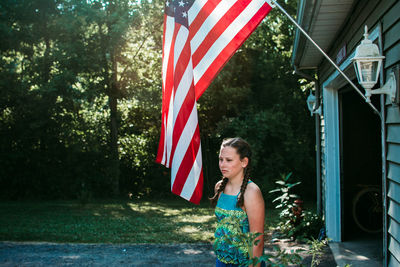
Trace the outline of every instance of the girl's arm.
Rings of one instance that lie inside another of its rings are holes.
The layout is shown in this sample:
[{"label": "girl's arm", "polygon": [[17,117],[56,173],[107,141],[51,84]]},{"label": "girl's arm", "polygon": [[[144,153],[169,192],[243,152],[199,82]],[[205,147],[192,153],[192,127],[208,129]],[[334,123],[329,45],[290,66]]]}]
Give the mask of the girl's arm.
[{"label": "girl's arm", "polygon": [[[264,234],[265,212],[265,206],[263,198],[261,191],[257,185],[253,183],[248,184],[248,185],[244,195],[244,204],[245,210],[248,216],[250,229],[250,232],[256,232]],[[260,241],[257,246],[253,246],[253,257],[259,257],[263,255],[264,243],[264,235],[262,235],[257,238]]]}]

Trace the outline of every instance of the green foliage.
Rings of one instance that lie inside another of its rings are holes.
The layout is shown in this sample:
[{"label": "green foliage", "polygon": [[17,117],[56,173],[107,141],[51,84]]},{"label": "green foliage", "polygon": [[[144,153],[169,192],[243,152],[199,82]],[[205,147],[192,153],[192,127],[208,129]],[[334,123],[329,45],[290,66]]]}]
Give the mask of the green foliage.
[{"label": "green foliage", "polygon": [[[232,244],[239,247],[245,247],[249,253],[249,262],[247,262],[247,265],[255,264],[259,262],[259,258],[254,256],[253,251],[253,246],[257,246],[261,240],[257,238],[264,234],[263,233],[253,232],[247,232],[245,233],[241,231],[237,231],[237,233],[228,235],[224,235],[219,238],[217,242],[222,243]],[[222,224],[230,225],[236,229],[240,229],[240,219],[235,217],[226,217],[219,222]],[[263,238],[260,239],[263,240]]]},{"label": "green foliage", "polygon": [[273,254],[271,255],[264,255],[264,256],[260,258],[267,263],[267,266],[276,267],[281,267],[288,266],[292,264],[298,265],[302,263],[302,258],[298,253],[298,251],[290,250],[291,251],[286,251],[282,249],[278,246],[273,246]]},{"label": "green foliage", "polygon": [[302,240],[306,240],[314,238],[318,238],[320,231],[324,226],[324,222],[321,216],[310,211],[302,211],[301,214],[295,214],[295,211],[299,208],[294,201],[300,197],[297,195],[292,193],[294,187],[300,184],[300,182],[293,182],[290,180],[292,173],[287,174],[289,175],[281,175],[281,178],[275,182],[279,186],[275,189],[270,191],[270,193],[279,193],[279,196],[272,201],[278,203],[275,208],[280,210],[278,228],[281,233],[286,236],[295,239]]},{"label": "green foliage", "polygon": [[[29,0],[9,1],[0,2],[0,32],[2,39],[0,46],[0,171],[0,198],[11,199],[35,198],[60,199],[80,198],[84,202],[91,198],[109,197],[116,188],[123,194],[131,193],[137,197],[171,197],[168,170],[155,164],[160,127],[163,1],[99,0],[61,0],[53,1]],[[273,187],[272,180],[280,173],[295,169],[298,177],[313,177],[313,124],[305,104],[306,94],[300,89],[298,78],[292,74],[290,62],[293,27],[280,12],[273,10],[226,65],[198,102],[203,155],[205,187],[204,195],[211,195],[219,173],[217,155],[222,137],[241,136],[249,141],[254,151],[252,175],[264,193]],[[296,1],[290,0],[282,3],[291,14],[295,14]],[[314,179],[307,179],[300,184],[312,194],[309,184]]]},{"label": "green foliage", "polygon": [[[260,186],[263,192],[267,192],[274,187],[273,180],[281,173],[287,173],[292,170],[297,177],[314,177],[314,127],[312,119],[305,104],[307,95],[300,88],[300,84],[297,76],[293,75],[290,61],[294,30],[290,21],[278,10],[274,9],[258,27],[225,66],[199,100],[199,118],[203,144],[206,138],[213,147],[204,150],[218,151],[221,140],[226,137],[239,136],[245,139],[251,144],[253,152],[252,177]],[[314,195],[314,179],[305,179],[299,187],[310,197]],[[296,2],[291,0],[282,3],[287,11],[295,16]],[[219,168],[206,159],[204,165],[214,167],[213,185],[218,177],[214,177]],[[266,193],[265,200],[270,201],[270,196]]]},{"label": "green foliage", "polygon": [[298,223],[298,219],[293,212],[293,208],[295,207],[294,200],[300,197],[292,193],[292,188],[300,184],[300,182],[296,182],[292,183],[289,179],[291,178],[292,172],[287,175],[281,175],[281,178],[275,182],[279,186],[275,189],[270,191],[269,193],[279,193],[279,196],[272,201],[278,203],[275,208],[280,210],[280,215],[279,213],[280,221],[278,227],[282,233],[290,237],[295,237],[296,231],[296,224]]},{"label": "green foliage", "polygon": [[[280,247],[276,246],[273,247],[273,253],[263,255],[259,257],[254,256],[253,251],[253,246],[257,246],[262,239],[258,238],[263,235],[263,233],[253,232],[249,232],[245,233],[238,231],[237,233],[229,235],[225,235],[219,238],[218,242],[222,242],[230,244],[234,244],[236,246],[246,247],[249,252],[249,259],[246,265],[248,266],[252,265],[253,266],[263,261],[269,266],[275,267],[286,266],[290,264],[300,264],[303,258],[295,251],[291,250],[290,252],[280,249]],[[232,225],[235,228],[240,229],[240,219],[233,217],[223,219],[219,223]]]},{"label": "green foliage", "polygon": [[294,227],[294,229],[291,229],[291,234],[300,240],[307,240],[311,239],[318,238],[321,230],[324,226],[325,225],[323,220],[321,216],[313,212],[309,211],[308,211],[303,212],[303,213],[299,224]]},{"label": "green foliage", "polygon": [[309,247],[308,253],[312,255],[311,267],[317,266],[320,264],[320,260],[323,254],[323,249],[327,246],[327,242],[329,242],[325,239],[320,241],[320,240],[312,238],[312,239],[308,241]]}]

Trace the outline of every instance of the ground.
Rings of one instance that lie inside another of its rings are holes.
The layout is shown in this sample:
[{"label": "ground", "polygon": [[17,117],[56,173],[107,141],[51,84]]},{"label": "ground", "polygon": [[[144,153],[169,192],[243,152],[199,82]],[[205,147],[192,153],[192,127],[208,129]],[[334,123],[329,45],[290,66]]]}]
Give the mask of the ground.
[{"label": "ground", "polygon": [[[66,244],[35,242],[0,242],[0,266],[172,266],[176,267],[183,266],[211,266],[215,266],[215,256],[212,249],[212,244],[208,243],[176,244]],[[337,267],[329,248],[327,247],[319,266],[326,267]],[[298,244],[293,242],[279,241],[274,244],[286,249],[296,249],[308,247],[304,244]],[[302,252],[304,266],[310,266],[311,256]],[[271,245],[266,244],[266,252],[270,251]]]}]

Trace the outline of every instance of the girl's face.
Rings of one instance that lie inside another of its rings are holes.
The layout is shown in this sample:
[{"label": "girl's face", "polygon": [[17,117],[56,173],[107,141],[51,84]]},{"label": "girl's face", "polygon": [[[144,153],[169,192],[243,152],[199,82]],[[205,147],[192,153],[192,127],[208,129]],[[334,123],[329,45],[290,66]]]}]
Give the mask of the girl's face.
[{"label": "girl's face", "polygon": [[247,166],[248,162],[248,158],[246,157],[241,160],[240,157],[235,148],[227,146],[225,147],[221,147],[220,153],[219,156],[219,167],[223,177],[230,179],[234,178],[239,177],[243,178],[244,172],[244,168]]}]

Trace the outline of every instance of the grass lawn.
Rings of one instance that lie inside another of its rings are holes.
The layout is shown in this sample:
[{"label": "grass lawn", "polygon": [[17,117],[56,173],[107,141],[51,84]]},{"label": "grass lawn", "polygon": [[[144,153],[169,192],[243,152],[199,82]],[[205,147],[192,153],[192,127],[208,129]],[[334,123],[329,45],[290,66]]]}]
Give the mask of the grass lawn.
[{"label": "grass lawn", "polygon": [[[36,241],[59,242],[104,243],[175,243],[208,242],[212,241],[216,221],[213,208],[208,204],[195,205],[183,200],[150,201],[108,200],[99,200],[82,206],[78,201],[28,202],[0,202],[0,241]],[[266,210],[266,230],[277,222],[278,214],[277,210]]]}]

